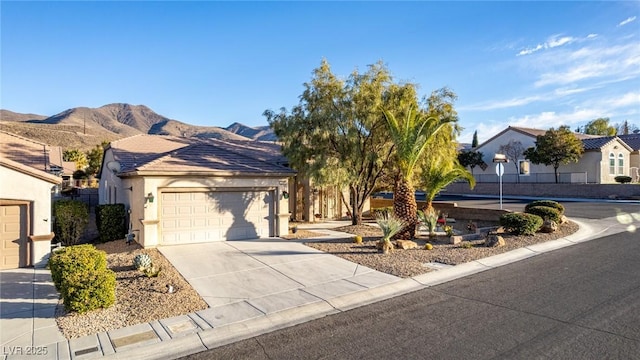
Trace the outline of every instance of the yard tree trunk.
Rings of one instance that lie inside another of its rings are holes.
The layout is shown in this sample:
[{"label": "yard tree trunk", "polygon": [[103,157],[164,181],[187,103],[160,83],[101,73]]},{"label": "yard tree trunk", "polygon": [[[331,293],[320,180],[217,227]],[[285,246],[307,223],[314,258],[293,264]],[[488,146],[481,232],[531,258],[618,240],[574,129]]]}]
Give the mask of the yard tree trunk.
[{"label": "yard tree trunk", "polygon": [[409,240],[414,238],[417,221],[417,205],[415,197],[415,191],[411,183],[402,177],[399,177],[396,181],[394,191],[394,199],[393,203],[394,211],[394,215],[398,218],[404,221],[407,225],[399,233],[394,236],[395,239],[402,239]]}]

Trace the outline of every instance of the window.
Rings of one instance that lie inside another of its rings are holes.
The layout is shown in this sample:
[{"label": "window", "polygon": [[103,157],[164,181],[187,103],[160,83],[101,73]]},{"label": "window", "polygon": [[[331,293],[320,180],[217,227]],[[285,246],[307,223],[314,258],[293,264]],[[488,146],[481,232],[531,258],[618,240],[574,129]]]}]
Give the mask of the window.
[{"label": "window", "polygon": [[519,160],[519,172],[520,176],[528,176],[530,173],[530,165],[529,161],[525,160]]},{"label": "window", "polygon": [[615,155],[614,153],[610,153],[609,156],[609,174],[611,175],[615,175],[616,166],[615,165]]},{"label": "window", "polygon": [[618,175],[624,175],[624,155],[621,153],[619,153],[618,156]]}]

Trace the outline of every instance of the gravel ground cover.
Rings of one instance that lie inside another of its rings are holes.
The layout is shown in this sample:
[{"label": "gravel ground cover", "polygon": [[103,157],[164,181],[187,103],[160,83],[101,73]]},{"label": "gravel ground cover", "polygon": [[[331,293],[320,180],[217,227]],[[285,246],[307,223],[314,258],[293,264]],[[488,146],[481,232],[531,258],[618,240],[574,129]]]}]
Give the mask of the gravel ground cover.
[{"label": "gravel ground cover", "polygon": [[[368,225],[353,225],[332,229],[364,237],[362,244],[354,244],[351,237],[337,240],[307,242],[306,245],[373,269],[404,278],[434,271],[434,267],[428,267],[425,263],[435,263],[451,265],[461,264],[534,244],[553,240],[567,236],[577,231],[580,227],[572,221],[559,226],[558,232],[550,233],[538,233],[534,235],[521,235],[501,234],[506,242],[505,246],[491,248],[484,246],[484,240],[466,241],[472,244],[472,248],[464,248],[459,244],[453,245],[448,243],[449,239],[443,236],[430,239],[426,236],[421,236],[414,240],[418,245],[417,249],[402,250],[398,249],[388,255],[377,252],[376,244],[381,237],[381,229]],[[428,242],[433,245],[433,250],[425,250],[424,246]]]},{"label": "gravel ground cover", "polygon": [[[56,313],[56,321],[63,335],[68,339],[74,338],[161,319],[186,314],[208,308],[207,304],[165,257],[156,249],[144,249],[135,242],[128,246],[123,239],[96,245],[97,249],[106,251],[108,267],[116,273],[116,304],[106,309],[100,309],[81,314],[65,312],[61,301],[58,306]],[[151,257],[154,266],[160,266],[161,270],[157,277],[148,277],[133,267],[133,258],[137,255],[145,252]],[[174,288],[174,293],[168,293],[168,284]]]}]

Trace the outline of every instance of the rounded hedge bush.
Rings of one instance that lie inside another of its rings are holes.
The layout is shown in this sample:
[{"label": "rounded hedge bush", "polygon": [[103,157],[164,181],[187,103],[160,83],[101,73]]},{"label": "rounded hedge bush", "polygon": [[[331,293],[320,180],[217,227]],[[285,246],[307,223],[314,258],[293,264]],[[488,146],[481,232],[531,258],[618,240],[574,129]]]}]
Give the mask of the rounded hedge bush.
[{"label": "rounded hedge bush", "polygon": [[77,245],[63,248],[52,253],[49,263],[52,279],[56,288],[61,294],[65,308],[69,311],[74,311],[80,313],[100,308],[107,308],[115,302],[116,277],[113,271],[107,268],[106,255],[104,251],[98,250],[92,245]]},{"label": "rounded hedge bush", "polygon": [[555,201],[549,200],[537,200],[530,203],[525,206],[525,212],[528,212],[528,209],[534,207],[539,207],[541,206],[553,208],[557,210],[561,214],[559,215],[564,215],[565,209],[563,205]]},{"label": "rounded hedge bush", "polygon": [[617,182],[622,184],[626,183],[630,183],[632,181],[632,177],[623,175],[619,175],[621,176],[617,176],[613,179]]},{"label": "rounded hedge bush", "polygon": [[559,224],[561,223],[561,214],[557,209],[549,207],[543,206],[534,206],[526,210],[526,213],[532,214],[540,216],[544,220],[551,220]]},{"label": "rounded hedge bush", "polygon": [[526,213],[508,213],[502,215],[500,218],[500,224],[507,231],[517,235],[533,235],[538,231],[543,224],[543,219],[537,215]]}]

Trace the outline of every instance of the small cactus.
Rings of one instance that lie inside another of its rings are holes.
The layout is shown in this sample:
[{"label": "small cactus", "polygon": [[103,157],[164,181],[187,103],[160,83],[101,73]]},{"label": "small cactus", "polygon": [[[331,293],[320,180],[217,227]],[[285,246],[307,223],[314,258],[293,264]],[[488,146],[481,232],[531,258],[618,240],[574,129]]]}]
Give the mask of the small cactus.
[{"label": "small cactus", "polygon": [[425,250],[431,250],[433,249],[433,245],[430,243],[426,243],[425,246]]},{"label": "small cactus", "polygon": [[152,266],[152,262],[151,257],[147,254],[139,254],[134,257],[133,263],[134,267],[138,270],[143,270],[148,268]]},{"label": "small cactus", "polygon": [[358,244],[362,244],[363,240],[361,236],[357,235],[353,237],[353,243]]}]

